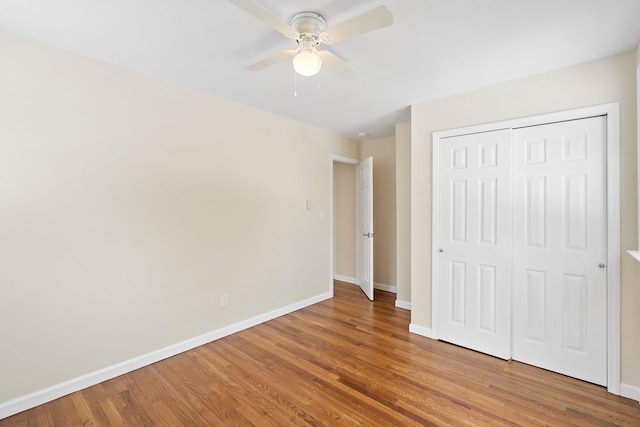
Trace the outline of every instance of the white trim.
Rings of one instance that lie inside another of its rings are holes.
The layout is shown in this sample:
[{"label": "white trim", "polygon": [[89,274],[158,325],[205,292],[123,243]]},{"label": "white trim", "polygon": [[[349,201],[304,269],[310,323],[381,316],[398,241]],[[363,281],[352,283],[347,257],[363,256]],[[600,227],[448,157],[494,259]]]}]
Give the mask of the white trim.
[{"label": "white trim", "polygon": [[380,290],[397,294],[397,287],[395,286],[388,285],[374,282],[374,289],[376,289]]},{"label": "white trim", "polygon": [[620,155],[619,151],[620,139],[619,103],[600,106],[607,117],[607,248],[607,355],[608,362],[607,377],[607,390],[613,394],[620,394],[621,379],[620,374],[620,355],[621,351],[620,332],[620,303],[620,267],[621,263],[620,244]]},{"label": "white trim", "polygon": [[5,402],[0,402],[0,419],[5,418],[72,393],[149,365],[211,342],[268,321],[289,313],[317,303],[332,297],[332,293],[328,292],[245,320],[207,333],[148,353],[58,384],[46,388]]},{"label": "white trim", "polygon": [[335,274],[337,275],[334,275],[334,280],[336,280],[352,284],[356,284],[356,279],[352,277],[345,276],[339,275]]},{"label": "white trim", "polygon": [[[636,80],[637,92],[636,96],[637,116],[636,123],[637,121],[637,144],[636,142],[637,156],[636,165],[640,165],[640,61],[636,67]],[[638,186],[638,227],[638,239],[636,247],[640,247],[640,170],[639,170],[636,177]],[[627,251],[631,256],[638,261],[640,261],[640,249],[632,251]],[[637,51],[640,55],[640,46]]]},{"label": "white trim", "polygon": [[[374,289],[376,289],[388,292],[397,294],[397,287],[384,284],[382,284],[374,282]],[[356,285],[356,280],[355,278],[351,278],[346,276],[334,275],[334,279],[351,284]]]},{"label": "white trim", "polygon": [[440,194],[439,191],[439,153],[440,139],[444,137],[438,132],[432,133],[432,195],[431,199],[432,213],[432,249],[431,264],[432,268],[431,289],[431,337],[434,339],[439,339],[439,324],[438,295],[438,249],[439,243],[437,239],[439,227],[438,202]]},{"label": "white trim", "polygon": [[361,160],[343,156],[339,155],[331,155],[331,162],[337,162],[355,165],[360,164]]},{"label": "white trim", "polygon": [[413,323],[412,322],[409,326],[409,331],[412,333],[432,339],[436,339],[433,334],[433,330],[429,328],[417,325]]},{"label": "white trim", "polygon": [[632,399],[638,401],[640,401],[640,387],[622,383],[620,385],[620,395],[624,397]]},{"label": "white trim", "polygon": [[606,104],[563,111],[521,118],[495,122],[459,128],[433,132],[433,141],[447,137],[509,129],[513,129],[573,120],[581,119],[606,115],[619,115],[619,103]]},{"label": "white trim", "polygon": [[632,256],[632,257],[638,261],[640,261],[640,251],[638,250],[629,250],[626,252]]},{"label": "white trim", "polygon": [[432,136],[432,283],[431,324],[432,337],[438,339],[438,314],[437,269],[438,230],[439,170],[438,162],[440,140],[446,137],[507,129],[511,129],[586,118],[600,116],[607,116],[607,278],[607,377],[608,391],[613,394],[620,394],[620,252],[620,180],[619,171],[620,121],[619,103],[606,104],[535,116],[436,132]]},{"label": "white trim", "polygon": [[[329,209],[330,237],[329,235],[330,245],[329,249],[330,271],[330,276],[329,285],[331,296],[334,296],[334,286],[333,281],[336,277],[335,273],[335,262],[334,258],[335,244],[334,240],[335,226],[335,222],[334,218],[335,212],[334,200],[335,196],[334,179],[334,163],[337,162],[355,165],[360,163],[360,160],[339,155],[332,154],[329,159],[330,163],[330,186]],[[353,282],[348,283],[355,283],[355,279]]]},{"label": "white trim", "polygon": [[396,300],[395,303],[395,307],[411,311],[411,303],[406,301]]}]

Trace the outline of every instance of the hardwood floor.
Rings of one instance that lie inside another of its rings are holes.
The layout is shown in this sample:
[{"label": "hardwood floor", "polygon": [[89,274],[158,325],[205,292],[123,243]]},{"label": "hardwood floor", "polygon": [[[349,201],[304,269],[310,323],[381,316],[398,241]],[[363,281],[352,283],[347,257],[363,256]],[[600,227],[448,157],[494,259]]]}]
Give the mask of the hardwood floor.
[{"label": "hardwood floor", "polygon": [[433,425],[473,426],[477,425],[640,426],[640,405],[634,401],[609,394],[604,388],[516,362],[509,364],[502,360],[408,333],[410,312],[394,307],[394,295],[376,291],[376,301],[371,304],[356,286],[336,282],[335,298],[298,311],[0,421],[0,426],[181,426],[257,425],[261,426],[340,425],[390,426]]}]

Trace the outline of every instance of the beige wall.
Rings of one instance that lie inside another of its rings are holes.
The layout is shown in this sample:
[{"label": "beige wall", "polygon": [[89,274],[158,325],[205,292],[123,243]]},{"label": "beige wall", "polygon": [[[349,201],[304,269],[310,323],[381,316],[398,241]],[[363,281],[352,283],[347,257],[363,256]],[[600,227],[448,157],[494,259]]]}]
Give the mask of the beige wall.
[{"label": "beige wall", "polygon": [[[629,344],[629,347],[634,349],[635,365],[627,369],[630,371],[627,375],[633,379],[635,374],[636,381],[632,383],[640,386],[640,356],[640,330],[637,326],[640,321],[640,313],[638,313],[640,305],[640,268],[636,267],[636,276],[635,280],[636,294],[636,300],[635,305],[629,304],[629,308],[635,310],[636,316],[634,325],[628,325],[627,327],[632,330],[635,328],[635,342]],[[636,113],[637,121],[636,125],[637,133],[636,137],[637,147],[640,147],[640,41],[636,50]],[[636,166],[640,168],[640,151],[637,158]],[[636,248],[640,248],[640,230],[639,228],[638,243]],[[640,170],[638,172],[638,186],[640,186]],[[640,229],[640,212],[639,213],[638,220]],[[640,210],[640,203],[638,209]]]},{"label": "beige wall", "polygon": [[[265,112],[171,84],[0,32],[0,193],[0,349],[0,403],[279,308],[330,292],[329,238],[330,170],[328,163],[331,154],[359,158],[357,141]],[[230,304],[220,309],[220,296],[227,293]],[[313,209],[306,210],[305,200],[313,199]]]},{"label": "beige wall", "polygon": [[431,136],[434,131],[449,129],[619,101],[621,114],[621,155],[620,167],[621,189],[621,297],[622,383],[640,386],[640,346],[637,326],[640,321],[638,306],[640,289],[638,285],[638,264],[624,251],[637,248],[637,238],[636,113],[635,52],[628,53],[482,89],[419,104],[412,106],[411,143],[411,237],[412,323],[428,329],[431,325]]},{"label": "beige wall", "polygon": [[396,126],[396,142],[395,146],[396,172],[396,272],[397,300],[408,306],[411,302],[411,232],[410,224],[411,184],[411,172],[410,168],[411,156],[411,123],[404,123]]},{"label": "beige wall", "polygon": [[373,182],[374,194],[373,198],[374,212],[374,231],[376,235],[374,242],[374,282],[379,285],[396,287],[396,256],[395,213],[395,137],[373,140],[362,142],[362,159],[373,156]]},{"label": "beige wall", "polygon": [[337,162],[334,163],[334,272],[336,276],[341,276],[344,280],[348,279],[355,284],[355,249],[356,233],[355,229],[356,223],[355,209],[356,201],[355,178],[355,165]]}]

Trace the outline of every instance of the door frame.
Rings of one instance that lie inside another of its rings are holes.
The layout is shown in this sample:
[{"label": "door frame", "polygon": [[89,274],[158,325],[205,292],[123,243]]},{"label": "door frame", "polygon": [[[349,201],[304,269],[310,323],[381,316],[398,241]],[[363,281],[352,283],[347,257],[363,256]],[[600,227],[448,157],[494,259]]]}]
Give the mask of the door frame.
[{"label": "door frame", "polygon": [[335,244],[334,240],[335,226],[335,207],[334,205],[335,201],[334,164],[335,162],[349,164],[354,166],[360,163],[361,160],[344,156],[331,154],[329,159],[330,163],[330,199],[329,203],[330,241],[330,291],[332,298],[334,294],[335,259],[334,261],[335,253]]},{"label": "door frame", "polygon": [[606,116],[606,151],[607,155],[606,172],[607,211],[606,226],[607,240],[606,245],[607,257],[606,261],[607,267],[607,388],[610,393],[620,395],[620,276],[620,185],[619,162],[620,131],[619,102],[557,112],[472,126],[435,132],[432,135],[432,253],[431,337],[439,340],[438,309],[438,286],[436,286],[438,275],[437,257],[439,221],[439,148],[441,139],[452,136],[540,125],[600,116]]}]

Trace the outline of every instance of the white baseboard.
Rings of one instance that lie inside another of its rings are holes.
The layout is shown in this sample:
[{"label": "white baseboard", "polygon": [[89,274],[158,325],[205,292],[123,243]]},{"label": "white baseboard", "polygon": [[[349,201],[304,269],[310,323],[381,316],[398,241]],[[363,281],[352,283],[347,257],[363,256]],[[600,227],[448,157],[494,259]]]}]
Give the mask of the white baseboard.
[{"label": "white baseboard", "polygon": [[332,293],[328,292],[251,318],[210,332],[157,350],[137,357],[49,387],[5,402],[0,402],[0,419],[2,419],[69,394],[157,362],[254,326],[330,298]]},{"label": "white baseboard", "polygon": [[431,328],[429,328],[421,326],[411,323],[409,326],[409,331],[412,333],[426,337],[432,339],[436,339]]},{"label": "white baseboard", "polygon": [[352,277],[345,276],[339,275],[334,275],[334,280],[336,280],[348,283],[354,284],[356,283],[356,279]]},{"label": "white baseboard", "polygon": [[[393,293],[397,293],[397,287],[379,283],[374,283],[374,288],[380,290],[389,292]],[[352,284],[356,284],[356,279],[352,277],[345,276],[339,275],[335,274],[337,275],[334,275],[334,279],[340,281]]]},{"label": "white baseboard", "polygon": [[622,383],[620,385],[620,395],[624,397],[632,399],[640,402],[640,387]]},{"label": "white baseboard", "polygon": [[375,283],[374,281],[374,288],[380,290],[393,293],[397,293],[397,287],[379,283]]},{"label": "white baseboard", "polygon": [[409,302],[398,300],[396,300],[395,303],[395,307],[396,307],[407,310],[411,310],[411,303]]}]

